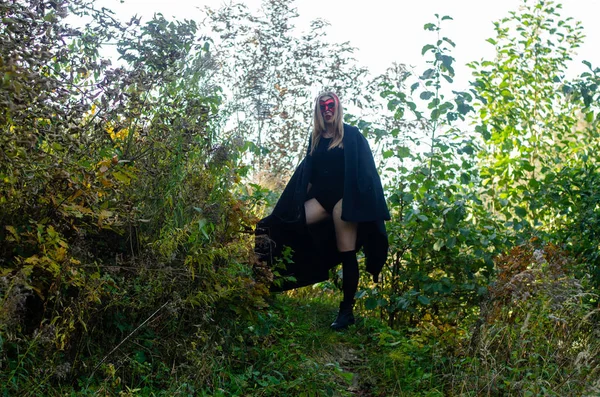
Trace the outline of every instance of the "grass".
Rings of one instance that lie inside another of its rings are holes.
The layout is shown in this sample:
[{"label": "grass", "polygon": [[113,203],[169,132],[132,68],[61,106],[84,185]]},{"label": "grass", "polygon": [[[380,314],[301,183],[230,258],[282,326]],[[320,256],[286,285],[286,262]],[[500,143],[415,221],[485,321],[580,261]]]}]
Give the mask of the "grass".
[{"label": "grass", "polygon": [[[524,310],[523,321],[497,316],[495,323],[488,319],[478,338],[476,348],[470,349],[472,324],[450,325],[431,315],[425,315],[418,324],[398,330],[391,329],[377,317],[377,312],[363,310],[360,301],[356,308],[357,322],[346,330],[337,332],[329,328],[336,316],[341,294],[324,284],[270,296],[267,307],[257,308],[249,317],[222,312],[210,328],[192,335],[173,334],[171,338],[184,341],[185,345],[179,350],[185,354],[172,354],[172,364],[157,353],[143,360],[136,356],[135,346],[111,360],[98,374],[97,380],[79,379],[79,386],[48,382],[39,391],[44,395],[76,396],[85,395],[117,396],[356,396],[360,397],[542,395],[570,395],[592,395],[599,389],[596,380],[599,369],[597,359],[598,343],[590,341],[589,348],[572,353],[577,343],[583,343],[589,324],[582,324],[580,334],[574,333],[558,339],[552,336],[559,331],[538,306],[519,306]],[[123,360],[140,363],[124,372],[115,367]],[[551,349],[563,349],[562,360],[554,360]],[[510,306],[499,313],[513,316],[517,307]],[[579,351],[590,351],[590,357],[584,356]],[[143,343],[141,339],[132,343],[136,345]],[[494,334],[494,329],[505,330]]]},{"label": "grass", "polygon": [[[419,367],[418,362],[427,362],[426,357],[417,357],[426,350],[416,348],[409,352],[406,347],[412,344],[401,332],[392,330],[373,317],[358,315],[356,324],[343,331],[335,332],[328,327],[336,316],[340,296],[335,293],[306,288],[292,293],[277,295],[267,311],[259,316],[258,325],[250,331],[262,336],[253,360],[242,366],[246,368],[243,386],[236,390],[241,395],[267,396],[272,395],[341,396],[366,396],[443,395],[435,392],[433,377],[430,370]],[[423,394],[418,389],[424,386],[431,391]]]}]

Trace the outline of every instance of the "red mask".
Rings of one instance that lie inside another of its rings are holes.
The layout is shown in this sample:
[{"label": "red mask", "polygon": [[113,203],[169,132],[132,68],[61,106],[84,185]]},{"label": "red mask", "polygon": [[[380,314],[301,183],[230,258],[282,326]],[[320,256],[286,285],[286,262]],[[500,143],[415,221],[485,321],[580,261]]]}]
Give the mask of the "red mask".
[{"label": "red mask", "polygon": [[320,108],[321,112],[325,112],[329,110],[329,111],[334,112],[336,107],[334,99],[329,99],[325,101],[320,100],[319,103]]}]

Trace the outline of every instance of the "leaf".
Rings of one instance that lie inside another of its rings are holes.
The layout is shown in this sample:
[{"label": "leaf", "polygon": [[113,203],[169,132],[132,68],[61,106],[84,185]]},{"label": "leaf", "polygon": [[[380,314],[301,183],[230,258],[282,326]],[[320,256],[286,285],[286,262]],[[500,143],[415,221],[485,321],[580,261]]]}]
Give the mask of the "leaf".
[{"label": "leaf", "polygon": [[585,118],[586,122],[591,123],[594,121],[594,111],[591,111],[587,113]]},{"label": "leaf", "polygon": [[134,356],[136,361],[139,363],[143,363],[147,361],[146,356],[144,351],[139,350],[137,351],[136,351]]},{"label": "leaf", "polygon": [[20,237],[16,230],[13,226],[9,225],[8,225],[4,227],[6,228],[5,229],[10,232],[13,236],[14,237],[14,241],[19,242],[20,242]]},{"label": "leaf", "polygon": [[474,110],[475,109],[471,106],[463,102],[458,103],[457,101],[457,109],[460,114],[465,115],[469,112]]},{"label": "leaf", "polygon": [[514,99],[514,97],[511,92],[507,89],[503,89],[500,93],[502,97],[503,97],[507,99]]},{"label": "leaf", "polygon": [[40,258],[36,255],[34,255],[25,259],[24,263],[29,264],[30,264],[34,265],[39,263],[40,262]]},{"label": "leaf", "polygon": [[452,211],[449,211],[446,215],[446,225],[448,229],[454,229],[457,227],[460,216],[457,212],[456,209]]},{"label": "leaf", "polygon": [[426,44],[428,45],[423,46],[422,51],[422,55],[424,55],[427,51],[435,49],[435,46],[431,44]]},{"label": "leaf", "polygon": [[453,18],[447,15],[446,15],[442,17],[441,20],[453,20]]},{"label": "leaf", "polygon": [[451,248],[455,247],[456,243],[456,237],[452,236],[453,237],[449,237],[446,241],[446,246],[451,249]]},{"label": "leaf", "polygon": [[396,99],[391,99],[393,100],[388,101],[387,108],[388,106],[388,110],[393,111],[397,108],[400,103],[400,101]]},{"label": "leaf", "polygon": [[433,249],[436,251],[440,251],[441,248],[445,245],[445,241],[441,239],[438,239],[434,244]]},{"label": "leaf", "polygon": [[446,69],[447,69],[451,76],[454,76],[454,70],[452,66],[454,59],[453,57],[446,55],[442,55],[441,60],[442,58],[442,63]]},{"label": "leaf", "polygon": [[458,118],[458,113],[454,112],[450,112],[447,114],[447,118],[448,122],[452,122],[457,120]]},{"label": "leaf", "polygon": [[403,117],[404,113],[404,108],[400,107],[395,111],[394,116],[394,117],[396,120],[400,120]]},{"label": "leaf", "polygon": [[525,208],[518,206],[516,207],[515,208],[515,214],[520,217],[523,218],[527,215],[527,212]]},{"label": "leaf", "polygon": [[49,22],[53,22],[56,18],[56,16],[54,12],[51,12],[44,16],[44,21]]},{"label": "leaf", "polygon": [[421,303],[423,305],[429,305],[431,302],[429,298],[424,295],[419,295],[417,299],[419,303]]},{"label": "leaf", "polygon": [[119,181],[127,185],[129,185],[131,181],[131,179],[128,175],[124,173],[119,171],[115,171],[114,173],[113,171],[113,177]]},{"label": "leaf", "polygon": [[370,297],[366,299],[365,303],[365,307],[367,310],[371,310],[375,309],[378,305],[378,300],[374,297]]},{"label": "leaf", "polygon": [[428,100],[436,94],[430,91],[425,91],[420,94],[420,98],[424,100]]},{"label": "leaf", "polygon": [[443,40],[450,44],[452,47],[456,47],[456,46],[455,42],[446,37],[443,37]]},{"label": "leaf", "polygon": [[398,146],[397,157],[400,158],[405,158],[410,156],[411,152],[409,148],[404,146],[400,146],[399,148]]},{"label": "leaf", "polygon": [[[467,173],[462,172],[460,177],[461,181],[461,183],[466,185],[466,184],[470,183],[471,179],[470,175]],[[483,185],[483,182],[482,183]]]},{"label": "leaf", "polygon": [[371,124],[372,123],[362,120],[361,119],[358,123],[358,128],[361,130],[369,129],[369,128]]},{"label": "leaf", "polygon": [[461,150],[462,152],[467,154],[469,155],[473,155],[474,151],[472,146],[468,145],[465,145]]},{"label": "leaf", "polygon": [[428,23],[424,25],[423,29],[426,30],[432,31],[436,30],[436,25],[432,23]]},{"label": "leaf", "polygon": [[[11,268],[4,268],[0,267],[0,277],[4,277],[13,272],[13,269]],[[1,339],[1,333],[0,335],[0,341]],[[0,348],[2,347],[0,343]]]},{"label": "leaf", "polygon": [[423,80],[430,79],[435,73],[435,69],[431,68],[429,69],[427,69],[419,78]]}]

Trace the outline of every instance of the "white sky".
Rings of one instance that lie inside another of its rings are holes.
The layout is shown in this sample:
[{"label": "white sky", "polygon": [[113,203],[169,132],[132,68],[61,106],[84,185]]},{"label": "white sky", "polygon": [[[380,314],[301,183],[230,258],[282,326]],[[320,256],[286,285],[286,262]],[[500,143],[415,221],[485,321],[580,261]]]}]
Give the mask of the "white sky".
[{"label": "white sky", "polygon": [[[484,40],[495,36],[492,22],[507,16],[509,11],[517,10],[522,1],[517,0],[308,0],[298,0],[294,3],[300,15],[296,24],[302,30],[309,21],[320,17],[332,23],[328,31],[330,40],[337,42],[348,41],[358,49],[356,57],[360,65],[368,67],[373,75],[383,72],[393,61],[416,66],[418,73],[424,69],[421,47],[435,39],[433,33],[423,31],[423,24],[434,21],[434,14],[449,15],[455,20],[446,22],[443,35],[453,40],[458,45],[454,50],[457,90],[470,79],[470,70],[464,66],[468,62],[485,57],[489,59],[493,57],[493,46]],[[97,5],[106,7],[115,11],[120,20],[125,20],[137,13],[145,22],[156,12],[161,12],[168,18],[201,20],[203,14],[197,9],[205,6],[216,7],[226,3],[222,0],[126,0],[122,3],[118,0],[98,0]],[[562,17],[570,16],[583,23],[586,39],[570,67],[568,74],[571,78],[587,69],[580,61],[587,60],[595,67],[600,67],[600,55],[594,48],[600,41],[600,26],[597,22],[600,11],[600,0],[563,0]],[[260,0],[240,0],[254,9],[260,8]]]}]

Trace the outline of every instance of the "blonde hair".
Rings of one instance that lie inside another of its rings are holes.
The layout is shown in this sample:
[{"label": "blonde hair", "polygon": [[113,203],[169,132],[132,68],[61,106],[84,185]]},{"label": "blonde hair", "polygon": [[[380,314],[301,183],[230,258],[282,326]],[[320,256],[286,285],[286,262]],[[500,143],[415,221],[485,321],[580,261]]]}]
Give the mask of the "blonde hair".
[{"label": "blonde hair", "polygon": [[325,123],[321,112],[319,103],[322,98],[327,97],[333,98],[335,103],[334,126],[335,126],[333,139],[329,145],[328,150],[338,147],[343,148],[343,139],[344,135],[343,122],[343,109],[338,96],[333,92],[327,91],[318,95],[315,100],[314,111],[314,117],[312,137],[312,142],[310,150],[310,154],[312,155],[320,140],[323,132],[326,130]]}]

